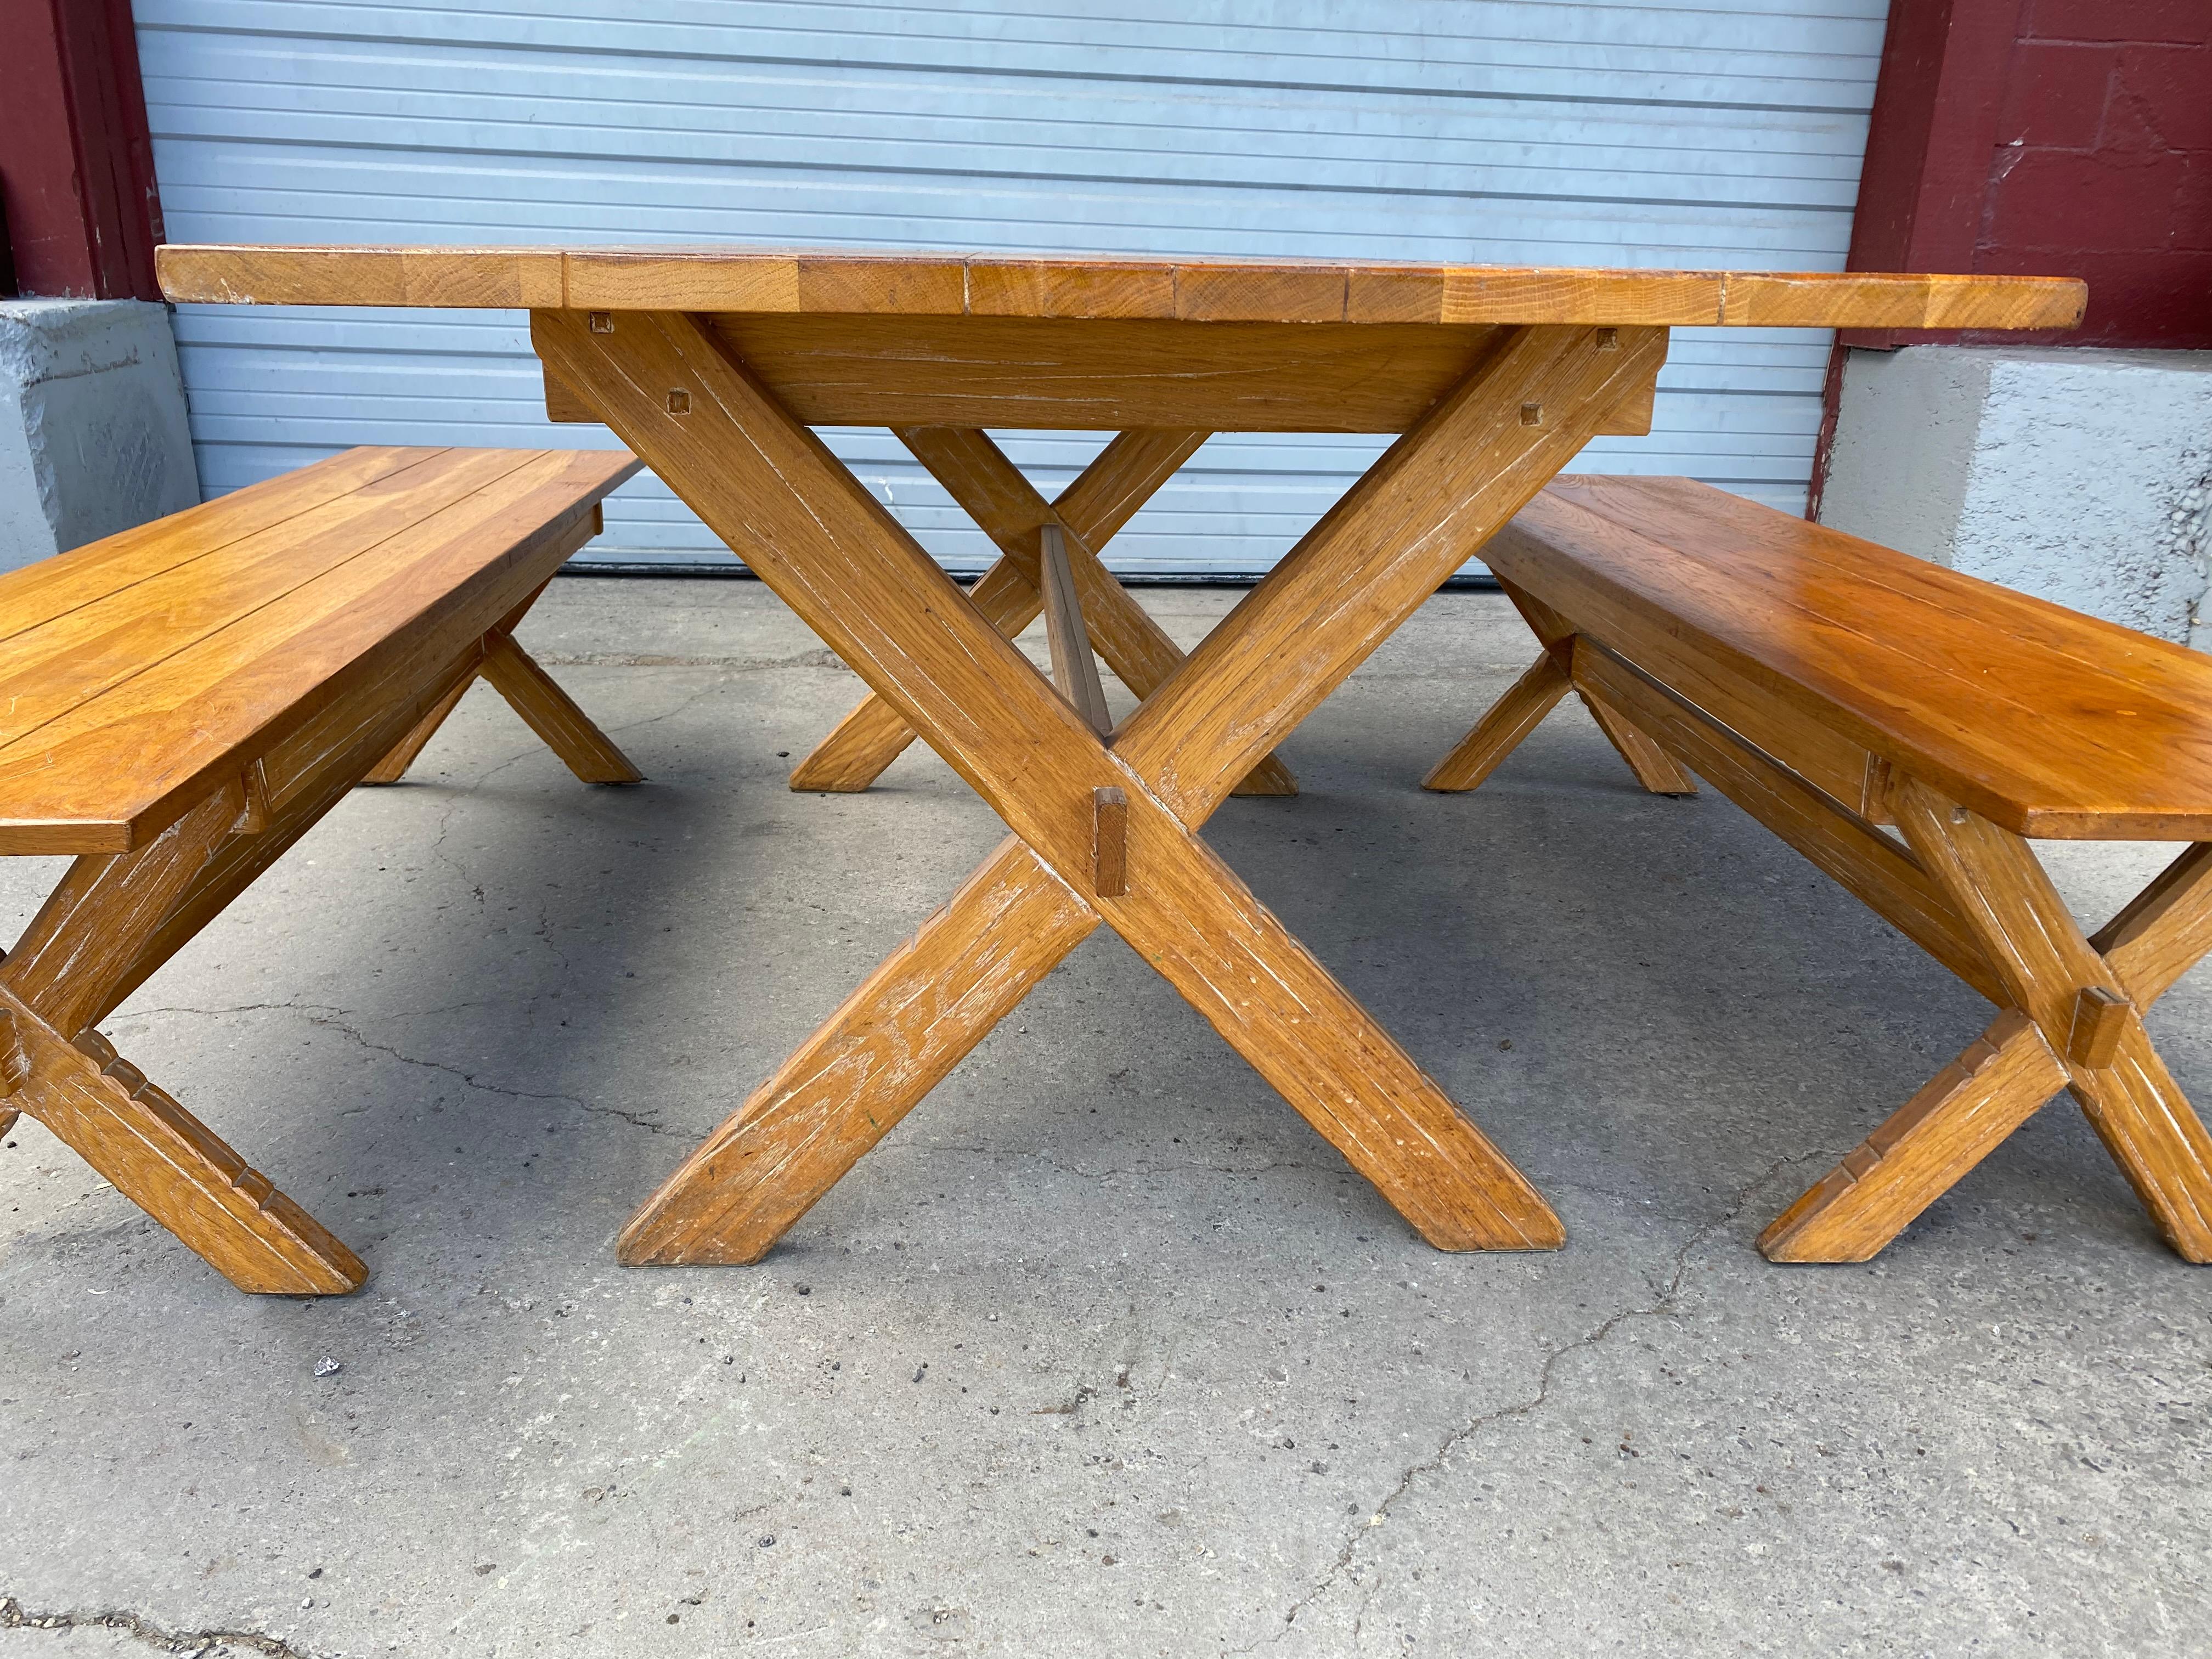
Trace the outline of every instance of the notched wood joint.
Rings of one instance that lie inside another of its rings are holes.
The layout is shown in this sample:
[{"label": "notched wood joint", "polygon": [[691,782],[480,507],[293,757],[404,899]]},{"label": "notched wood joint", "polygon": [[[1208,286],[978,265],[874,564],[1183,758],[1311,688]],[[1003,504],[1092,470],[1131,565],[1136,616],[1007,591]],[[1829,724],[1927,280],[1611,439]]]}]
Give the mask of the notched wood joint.
[{"label": "notched wood joint", "polygon": [[2119,993],[2100,986],[2082,988],[2077,998],[2068,1044],[2068,1056],[2074,1063],[2091,1071],[2112,1066],[2134,1008],[2132,1002]]},{"label": "notched wood joint", "polygon": [[270,827],[272,817],[268,785],[263,760],[257,758],[246,765],[241,776],[242,806],[232,827],[233,835],[251,835],[262,833]]},{"label": "notched wood joint", "polygon": [[1127,799],[1125,790],[1118,787],[1106,786],[1094,788],[1092,794],[1094,824],[1093,848],[1094,889],[1100,896],[1116,897],[1127,894]]}]

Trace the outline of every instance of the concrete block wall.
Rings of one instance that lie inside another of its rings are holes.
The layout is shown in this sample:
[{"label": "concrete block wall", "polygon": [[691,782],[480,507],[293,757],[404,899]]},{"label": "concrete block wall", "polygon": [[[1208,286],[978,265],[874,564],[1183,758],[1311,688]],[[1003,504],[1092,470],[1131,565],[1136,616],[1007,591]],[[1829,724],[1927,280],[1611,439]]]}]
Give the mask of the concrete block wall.
[{"label": "concrete block wall", "polygon": [[1820,520],[1827,525],[2167,639],[2212,648],[2212,607],[2208,607],[2208,501],[2212,501],[2212,352],[1930,345],[1849,354]]},{"label": "concrete block wall", "polygon": [[0,569],[16,568],[198,502],[200,494],[174,341],[166,306],[129,300],[26,299],[0,301]]}]

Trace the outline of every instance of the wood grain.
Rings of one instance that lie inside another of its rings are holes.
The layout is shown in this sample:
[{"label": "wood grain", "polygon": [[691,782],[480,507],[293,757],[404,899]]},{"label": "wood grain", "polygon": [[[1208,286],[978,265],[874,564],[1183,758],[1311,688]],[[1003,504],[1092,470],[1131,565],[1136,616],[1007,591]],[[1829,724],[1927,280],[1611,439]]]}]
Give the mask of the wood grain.
[{"label": "wood grain", "polygon": [[[970,599],[1003,635],[1014,638],[1040,615],[1039,536],[1043,525],[1057,520],[1067,532],[1070,559],[1088,627],[1100,654],[1139,699],[1149,695],[1182,662],[1182,652],[1104,568],[1097,553],[1204,442],[1203,431],[1140,430],[1119,433],[1056,501],[1048,504],[985,433],[969,428],[900,428],[897,435],[1001,550],[1001,559],[970,589]],[[872,693],[793,770],[791,783],[794,790],[853,791],[866,788],[912,738],[912,731]],[[1295,794],[1296,781],[1279,758],[1269,755],[1238,785],[1237,794]]]},{"label": "wood grain", "polygon": [[1593,685],[1717,789],[1978,992],[2001,1006],[2008,1000],[2004,987],[1947,896],[1910,851],[1776,757],[1744,744],[1693,706],[1589,639],[1577,641],[1573,672],[1577,683]]},{"label": "wood grain", "polygon": [[[243,1290],[289,1295],[344,1293],[364,1282],[367,1269],[349,1250],[110,1046],[93,1027],[254,880],[411,732],[425,734],[489,659],[495,677],[523,674],[506,632],[599,521],[596,500],[635,463],[604,456],[579,469],[560,455],[414,451],[356,453],[179,518],[171,544],[151,526],[0,587],[0,678],[15,676],[4,756],[32,785],[0,794],[16,826],[51,831],[55,820],[29,816],[101,787],[143,802],[152,777],[178,810],[145,810],[118,845],[82,849],[0,968],[0,1070],[10,1083],[8,1110],[35,1115],[113,1184]],[[611,747],[563,698],[556,706],[524,675],[525,698],[564,757],[604,763]]]},{"label": "wood grain", "polygon": [[[1610,706],[1587,683],[1574,689],[1599,729],[1648,792],[1678,798],[1696,793],[1695,780],[1620,711]],[[1541,643],[1565,665],[1571,664],[1573,627],[1566,619],[1501,576],[1498,584]],[[1510,524],[1502,534],[1513,534]]]},{"label": "wood grain", "polygon": [[[564,382],[586,389],[605,419],[1006,819],[1032,857],[1141,952],[1429,1238],[1448,1248],[1556,1243],[1557,1221],[1521,1177],[1160,799],[1159,780],[1105,747],[810,432],[703,331],[684,316],[624,317],[612,335],[591,334],[562,313],[533,318],[535,343]],[[652,1200],[625,1234],[626,1259],[668,1260],[671,1238],[697,1237],[699,1216],[729,1204],[694,1167]],[[1120,787],[1128,794],[1128,864],[1146,877],[1121,898],[1098,896],[1092,883],[1091,791]],[[836,1109],[839,1140],[872,1139],[882,1100],[871,1094],[860,1127],[848,1108]],[[712,1248],[743,1257],[770,1243],[750,1223],[738,1237],[720,1228]],[[1202,817],[1272,743],[1264,740],[1225,775]],[[1446,549],[1423,537],[1400,557],[1435,562]],[[660,388],[688,388],[690,414],[671,415]],[[1562,461],[1588,433],[1547,434]],[[1316,701],[1326,667],[1310,665],[1300,680]],[[1030,982],[1051,964],[1033,956],[1023,976]],[[1404,484],[1411,465],[1403,453],[1389,476]],[[720,1145],[743,1137],[742,1114]],[[1405,601],[1408,611],[1441,575]],[[951,935],[957,957],[973,943]],[[1289,723],[1280,708],[1256,714]],[[1316,653],[1310,626],[1300,645]]]},{"label": "wood grain", "polygon": [[866,977],[836,1011],[684,1160],[624,1227],[617,1242],[624,1265],[755,1262],[974,1048],[1049,969],[1098,926],[1097,915],[1015,838],[1010,836],[914,937]]},{"label": "wood grain", "polygon": [[518,646],[508,633],[500,629],[488,641],[479,672],[581,781],[599,785],[631,785],[643,781],[643,775],[532,657]]},{"label": "wood grain", "polygon": [[2182,648],[1789,516],[1686,479],[1561,478],[1491,550],[1492,566],[1674,685],[1699,673],[1726,675],[1747,705],[1791,710],[1837,735],[1838,778],[1852,772],[1852,745],[1922,778],[2014,833],[2054,839],[2212,839],[2212,660]]},{"label": "wood grain", "polygon": [[1174,319],[1300,323],[1378,320],[1424,323],[2028,329],[2070,327],[2080,321],[2087,286],[2074,278],[1905,274],[1683,271],[1287,260],[978,254],[743,246],[497,249],[170,245],[156,251],[163,293],[173,302],[410,306],[480,306],[650,311]]},{"label": "wood grain", "polygon": [[[1539,327],[1504,335],[1482,368],[1388,451],[1122,726],[1115,748],[1149,777],[1171,809],[1186,817],[1207,811],[1280,732],[1292,728],[1454,570],[1479,550],[1583,447],[1620,399],[1636,395],[1665,361],[1665,331],[1621,329],[1610,348],[1599,350],[1593,330]],[[1540,427],[1522,425],[1518,410],[1531,400],[1550,406],[1556,416]]]},{"label": "wood grain", "polygon": [[2067,1051],[2077,1004],[2085,991],[2104,991],[2120,1000],[2118,1036],[2108,1043],[2109,1064],[2069,1063],[2071,1091],[2171,1246],[2188,1261],[2212,1262],[2212,1139],[2154,1048],[2118,979],[2080,931],[2026,841],[1967,809],[1920,780],[1907,778],[1894,794],[1899,825],[1931,876],[1946,888],[2018,1007],[2037,1024],[2057,1052]]},{"label": "wood grain", "polygon": [[1127,798],[1125,791],[1117,786],[1102,786],[1093,789],[1093,889],[1102,897],[1121,897],[1127,892]]},{"label": "wood grain", "polygon": [[713,326],[780,401],[807,424],[1030,429],[1124,430],[1132,428],[1402,433],[1464,376],[1488,348],[1495,330],[1486,325],[1431,325],[840,316],[726,313],[713,317]]},{"label": "wood grain", "polygon": [[1066,532],[1055,523],[1040,530],[1040,574],[1054,684],[1091,727],[1103,737],[1110,737],[1114,727],[1068,559]]},{"label": "wood grain", "polygon": [[1540,653],[1534,663],[1423,780],[1423,788],[1443,793],[1474,790],[1530,732],[1573,687],[1570,675],[1549,651]]},{"label": "wood grain", "polygon": [[476,679],[473,672],[456,683],[360,781],[365,785],[388,786],[400,782],[428,743],[449,717]]},{"label": "wood grain", "polygon": [[2148,1007],[2212,948],[2212,842],[2199,842],[2187,848],[2090,941],[2137,1006]]},{"label": "wood grain", "polygon": [[481,635],[526,594],[521,571],[544,581],[545,556],[592,533],[598,499],[635,470],[635,459],[615,453],[444,452],[380,478],[337,504],[326,502],[185,562],[61,610],[52,586],[0,575],[0,681],[15,704],[0,727],[0,853],[118,852],[139,843],[380,669],[383,659],[455,624]]},{"label": "wood grain", "polygon": [[96,1032],[83,1032],[80,1046],[67,1042],[4,983],[0,983],[0,1005],[28,1062],[28,1074],[12,1101],[84,1158],[111,1183],[240,1289],[255,1294],[341,1295],[358,1288],[368,1276],[360,1259],[167,1094],[118,1057]]},{"label": "wood grain", "polygon": [[1947,1066],[1759,1235],[1759,1248],[1771,1260],[1786,1262],[1858,1262],[1871,1259],[2067,1083],[2067,1072],[2035,1024],[2017,1010],[2008,1010],[1956,1061]]}]

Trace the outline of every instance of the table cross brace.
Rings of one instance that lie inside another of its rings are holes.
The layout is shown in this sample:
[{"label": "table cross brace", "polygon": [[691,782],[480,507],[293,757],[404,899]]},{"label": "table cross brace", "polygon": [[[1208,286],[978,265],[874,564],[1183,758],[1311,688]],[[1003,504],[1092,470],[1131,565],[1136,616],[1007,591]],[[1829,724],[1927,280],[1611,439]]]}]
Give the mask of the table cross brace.
[{"label": "table cross brace", "polygon": [[[1042,612],[1042,535],[1047,526],[1062,529],[1071,576],[1097,651],[1136,696],[1145,698],[1182,663],[1182,651],[1106,569],[1097,553],[1211,434],[1198,430],[1140,428],[1121,432],[1058,497],[1048,504],[985,433],[971,428],[895,428],[898,438],[1001,550],[1001,556],[969,590],[969,599],[1002,635],[1012,640]],[[793,790],[842,793],[865,790],[915,735],[889,705],[871,693],[792,771]],[[1260,762],[1234,793],[1242,795],[1295,795],[1296,780],[1279,759],[1271,755]]]},{"label": "table cross brace", "polygon": [[[754,1261],[1102,919],[1115,927],[1432,1243],[1448,1249],[1556,1247],[1563,1231],[1534,1189],[1194,833],[1237,781],[1581,447],[1615,408],[1645,392],[1665,354],[1664,330],[1541,327],[1504,331],[1491,355],[1388,453],[1104,744],[854,477],[696,319],[683,313],[621,313],[598,333],[577,313],[538,312],[532,332],[547,365],[1006,820],[1014,835],[667,1182],[623,1231],[618,1253],[625,1262]],[[1098,789],[1125,795],[1126,893],[1102,894],[1093,878]]]}]

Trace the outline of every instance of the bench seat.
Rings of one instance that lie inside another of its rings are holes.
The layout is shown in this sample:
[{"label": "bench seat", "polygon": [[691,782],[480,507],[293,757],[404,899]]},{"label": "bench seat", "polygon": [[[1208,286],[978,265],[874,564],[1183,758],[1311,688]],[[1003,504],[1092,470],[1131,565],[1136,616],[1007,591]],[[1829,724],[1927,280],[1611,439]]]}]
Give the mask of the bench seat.
[{"label": "bench seat", "polygon": [[351,1291],[367,1274],[357,1258],[106,1043],[96,1025],[359,782],[395,780],[477,677],[487,678],[583,779],[636,782],[637,771],[512,639],[512,630],[563,561],[601,528],[600,500],[640,465],[628,453],[364,447],[0,577],[0,854],[75,854],[51,897],[0,965],[0,1134],[27,1111],[244,1290],[296,1294]]},{"label": "bench seat", "polygon": [[[2212,946],[2212,658],[1787,515],[1686,479],[1575,477],[1555,479],[1482,553],[1544,647],[1539,660],[1429,775],[1432,789],[1474,788],[1569,690],[1579,692],[1650,789],[1687,794],[1692,773],[1730,797],[1997,1006],[2001,1013],[1974,1044],[1765,1231],[1761,1247],[1778,1261],[1865,1261],[2062,1087],[2072,1091],[2172,1247],[2191,1261],[2212,1261],[2212,1139],[2143,1033],[2140,1013]],[[2188,842],[2168,869],[2105,928],[2085,939],[2027,845],[2029,837]]]}]

